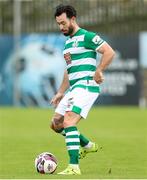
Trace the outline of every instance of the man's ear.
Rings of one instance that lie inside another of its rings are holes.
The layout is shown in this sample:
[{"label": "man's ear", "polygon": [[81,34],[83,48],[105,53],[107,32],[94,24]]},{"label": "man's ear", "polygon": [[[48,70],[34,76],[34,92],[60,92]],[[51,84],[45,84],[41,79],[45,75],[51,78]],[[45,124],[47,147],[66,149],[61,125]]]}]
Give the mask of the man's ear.
[{"label": "man's ear", "polygon": [[71,19],[72,22],[74,22],[76,18],[74,15]]}]

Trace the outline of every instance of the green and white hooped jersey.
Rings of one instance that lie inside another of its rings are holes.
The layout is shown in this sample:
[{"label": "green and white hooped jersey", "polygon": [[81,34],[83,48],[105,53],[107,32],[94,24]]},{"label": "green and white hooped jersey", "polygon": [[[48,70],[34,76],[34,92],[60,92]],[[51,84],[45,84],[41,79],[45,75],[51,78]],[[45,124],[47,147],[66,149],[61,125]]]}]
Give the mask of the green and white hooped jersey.
[{"label": "green and white hooped jersey", "polygon": [[91,92],[99,92],[99,85],[93,80],[93,76],[95,72],[96,68],[96,58],[97,54],[96,52],[101,46],[105,41],[99,37],[96,33],[87,31],[88,30],[83,29],[79,29],[75,34],[66,41],[63,53],[64,54],[64,58],[66,62],[67,66],[67,70],[70,84],[70,88],[71,90],[74,88],[79,87],[87,89]]}]

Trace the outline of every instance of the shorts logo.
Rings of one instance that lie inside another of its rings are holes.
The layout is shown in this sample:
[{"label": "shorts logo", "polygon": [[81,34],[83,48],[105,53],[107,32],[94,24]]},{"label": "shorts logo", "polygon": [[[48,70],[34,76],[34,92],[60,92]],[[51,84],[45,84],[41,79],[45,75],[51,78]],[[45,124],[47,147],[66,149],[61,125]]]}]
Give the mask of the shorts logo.
[{"label": "shorts logo", "polygon": [[74,104],[73,99],[73,97],[72,97],[68,99],[68,103],[67,108],[69,108]]},{"label": "shorts logo", "polygon": [[69,51],[68,53],[64,54],[64,58],[66,62],[67,65],[71,64],[71,55]]}]

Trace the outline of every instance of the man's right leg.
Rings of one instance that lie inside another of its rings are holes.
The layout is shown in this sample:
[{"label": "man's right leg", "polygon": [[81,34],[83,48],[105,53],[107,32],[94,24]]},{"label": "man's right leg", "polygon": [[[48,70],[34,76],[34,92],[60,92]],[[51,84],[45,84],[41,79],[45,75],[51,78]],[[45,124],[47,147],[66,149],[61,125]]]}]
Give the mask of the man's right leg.
[{"label": "man's right leg", "polygon": [[87,153],[92,152],[97,152],[98,148],[98,145],[96,143],[92,142],[88,139],[82,134],[80,132],[79,136],[80,140],[80,146],[81,146],[79,150],[79,159],[83,159],[85,157]]},{"label": "man's right leg", "polygon": [[[63,127],[64,116],[60,114],[56,113],[54,114],[56,115],[54,115],[50,126],[52,130],[53,130],[57,133],[61,134],[61,135],[65,136],[65,131]],[[86,137],[79,133],[80,142],[80,146],[82,147],[86,147],[87,146],[88,148],[88,145],[91,141],[86,138]]]},{"label": "man's right leg", "polygon": [[55,113],[52,119],[50,126],[51,129],[55,131],[55,132],[60,134],[64,136],[65,136],[65,134],[63,126],[64,116],[58,113]]},{"label": "man's right leg", "polygon": [[[68,92],[61,100],[58,105],[55,111],[55,114],[54,115],[50,126],[52,130],[53,129],[56,133],[59,133],[63,135],[64,137],[65,135],[65,131],[63,126],[64,116],[65,112],[69,102],[70,97],[70,93]],[[80,142],[80,146],[84,148],[84,147],[86,148],[90,148],[92,145],[91,141],[90,141],[85,137],[83,135],[79,133]],[[81,157],[79,153],[79,157],[81,160],[83,158],[80,158]],[[80,151],[82,150],[80,147]]]},{"label": "man's right leg", "polygon": [[[80,133],[79,132],[80,143],[80,147],[81,145],[79,152],[79,159],[83,159],[86,155],[88,153],[93,152],[97,152],[98,149],[98,145],[97,144],[92,142],[87,138]],[[61,135],[65,136],[65,131],[63,127],[64,116],[58,113],[55,113],[54,115],[50,126],[52,130],[53,129],[56,133],[62,134]]]}]

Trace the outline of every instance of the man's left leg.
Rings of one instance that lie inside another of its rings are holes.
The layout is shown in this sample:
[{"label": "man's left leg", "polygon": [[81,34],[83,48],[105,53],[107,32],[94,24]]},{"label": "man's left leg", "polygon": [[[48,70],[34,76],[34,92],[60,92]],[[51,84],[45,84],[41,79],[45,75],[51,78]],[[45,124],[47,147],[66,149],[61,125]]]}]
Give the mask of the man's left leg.
[{"label": "man's left leg", "polygon": [[66,112],[65,117],[64,115],[64,120],[63,124],[66,136],[65,137],[66,146],[68,151],[69,157],[69,164],[67,168],[63,171],[57,174],[66,175],[80,175],[81,173],[79,166],[79,151],[80,143],[79,134],[77,129],[76,124],[80,121],[81,117],[80,115],[73,112]]},{"label": "man's left leg", "polygon": [[[79,135],[80,143],[79,155],[79,159],[83,159],[86,155],[87,153],[92,152],[97,152],[98,148],[98,145],[97,144],[92,142],[82,134],[79,132],[78,131]],[[64,116],[60,115],[62,114],[56,113],[55,114],[52,120],[51,125],[50,127],[57,133],[61,134],[61,135],[65,136],[65,129],[63,127]]]}]

